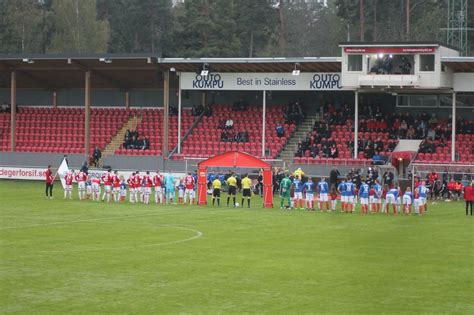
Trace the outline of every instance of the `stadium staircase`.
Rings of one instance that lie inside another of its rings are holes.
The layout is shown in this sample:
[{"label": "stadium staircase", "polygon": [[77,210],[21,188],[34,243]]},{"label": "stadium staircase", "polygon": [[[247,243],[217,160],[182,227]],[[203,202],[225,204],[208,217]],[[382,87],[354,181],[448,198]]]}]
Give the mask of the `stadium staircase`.
[{"label": "stadium staircase", "polygon": [[296,151],[298,146],[298,142],[305,140],[307,133],[313,130],[314,125],[317,120],[319,120],[319,112],[313,113],[307,113],[307,115],[302,123],[298,125],[295,131],[291,137],[287,142],[285,146],[281,152],[278,158],[282,159],[287,162],[292,162]]},{"label": "stadium staircase", "polygon": [[130,117],[130,118],[122,127],[105,147],[102,152],[102,156],[101,161],[99,161],[100,166],[102,164],[102,160],[106,157],[114,154],[116,150],[118,150],[122,145],[124,141],[124,137],[127,130],[136,130],[138,126],[142,120],[142,116],[135,115]]}]

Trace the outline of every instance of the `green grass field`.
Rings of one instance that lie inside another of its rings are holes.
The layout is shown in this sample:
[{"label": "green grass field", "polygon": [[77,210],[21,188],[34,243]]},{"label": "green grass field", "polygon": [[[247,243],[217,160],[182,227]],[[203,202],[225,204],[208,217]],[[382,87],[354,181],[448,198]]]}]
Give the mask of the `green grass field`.
[{"label": "green grass field", "polygon": [[254,208],[169,206],[93,203],[89,201],[63,201],[59,183],[55,187],[55,200],[44,200],[44,183],[35,182],[0,181],[1,236],[0,241],[0,313],[158,313],[377,313],[441,313],[474,314],[474,238],[473,217],[464,216],[464,202],[431,204],[428,216],[418,217],[325,213],[261,208],[259,197],[253,197]]}]

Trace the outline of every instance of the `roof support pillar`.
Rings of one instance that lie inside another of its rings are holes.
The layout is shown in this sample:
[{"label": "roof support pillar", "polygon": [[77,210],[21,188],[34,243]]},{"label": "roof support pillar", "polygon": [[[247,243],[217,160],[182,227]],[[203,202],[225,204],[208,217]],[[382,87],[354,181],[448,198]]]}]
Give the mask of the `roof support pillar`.
[{"label": "roof support pillar", "polygon": [[52,95],[52,102],[53,108],[57,108],[57,91],[55,90],[53,90]]},{"label": "roof support pillar", "polygon": [[359,111],[359,103],[358,105],[359,97],[359,92],[357,91],[355,91],[355,110],[354,129],[354,159],[357,159],[358,155],[358,135]]},{"label": "roof support pillar", "polygon": [[452,95],[452,126],[451,145],[451,159],[454,163],[455,159],[456,150],[455,152],[456,129],[456,92],[453,92]]},{"label": "roof support pillar", "polygon": [[168,154],[168,140],[169,132],[169,70],[165,70],[164,73],[163,99],[164,112],[163,125],[163,147],[162,151],[163,156],[167,156]]},{"label": "roof support pillar", "polygon": [[126,90],[125,93],[125,108],[128,110],[130,107],[130,99],[129,90]]},{"label": "roof support pillar", "polygon": [[86,160],[88,160],[90,148],[90,122],[91,100],[91,71],[89,70],[85,72],[85,113],[84,144],[84,148],[85,152]]},{"label": "roof support pillar", "polygon": [[265,142],[266,124],[266,92],[267,91],[263,90],[263,100],[262,119],[262,152],[261,156],[264,157],[265,157],[265,148],[266,144]]},{"label": "roof support pillar", "polygon": [[181,154],[181,130],[182,110],[182,96],[181,83],[181,79],[179,76],[178,85],[178,137],[177,142],[178,140],[177,147],[177,153],[180,154]]},{"label": "roof support pillar", "polygon": [[17,75],[15,70],[12,70],[11,75],[11,93],[10,97],[11,113],[11,130],[10,134],[11,136],[11,151],[16,151],[16,140],[15,142],[16,134],[16,114],[17,108],[16,104],[17,90]]}]

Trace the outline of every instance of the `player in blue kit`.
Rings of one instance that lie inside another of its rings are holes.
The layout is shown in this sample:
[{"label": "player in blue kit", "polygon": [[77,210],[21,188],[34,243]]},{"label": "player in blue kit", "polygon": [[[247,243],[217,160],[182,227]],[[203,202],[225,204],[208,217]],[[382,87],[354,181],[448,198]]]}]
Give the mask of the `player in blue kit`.
[{"label": "player in blue kit", "polygon": [[310,176],[305,184],[304,182],[303,189],[305,191],[306,203],[306,209],[309,209],[314,210],[314,187],[315,185]]},{"label": "player in blue kit", "polygon": [[422,183],[417,187],[419,199],[419,211],[420,217],[423,213],[423,208],[427,213],[427,204],[426,200],[429,189],[425,186],[424,182],[420,182]]},{"label": "player in blue kit", "polygon": [[345,212],[345,210],[347,202],[346,194],[345,193],[346,187],[345,183],[346,184],[344,180],[342,180],[339,184],[337,189],[339,193],[341,196],[341,212]]},{"label": "player in blue kit", "polygon": [[299,202],[300,209],[303,209],[303,198],[302,194],[303,188],[303,184],[299,176],[296,176],[293,181],[294,197],[294,205],[295,209],[296,209],[298,205],[298,200]]},{"label": "player in blue kit", "polygon": [[397,203],[397,200],[399,192],[398,188],[393,188],[393,187],[387,192],[386,199],[386,215],[389,215],[389,205],[391,204],[393,208],[394,215],[398,214],[397,213],[396,207]]},{"label": "player in blue kit", "polygon": [[361,186],[360,184],[359,194],[361,206],[361,214],[368,214],[369,204],[369,193],[370,189],[369,185],[365,182],[362,182]]},{"label": "player in blue kit", "polygon": [[345,189],[344,193],[345,193],[347,201],[346,206],[346,212],[351,213],[355,212],[354,211],[354,197],[355,185],[348,179],[345,183]]},{"label": "player in blue kit", "polygon": [[406,189],[405,194],[404,192],[402,203],[403,201],[403,208],[402,212],[404,216],[406,214],[411,215],[411,208],[413,197],[411,190],[412,189],[408,186]]},{"label": "player in blue kit", "polygon": [[329,190],[329,186],[324,177],[322,177],[320,182],[318,183],[319,203],[319,207],[320,211],[323,211],[323,202],[325,202],[326,206],[326,210],[329,211],[329,196],[328,198]]}]

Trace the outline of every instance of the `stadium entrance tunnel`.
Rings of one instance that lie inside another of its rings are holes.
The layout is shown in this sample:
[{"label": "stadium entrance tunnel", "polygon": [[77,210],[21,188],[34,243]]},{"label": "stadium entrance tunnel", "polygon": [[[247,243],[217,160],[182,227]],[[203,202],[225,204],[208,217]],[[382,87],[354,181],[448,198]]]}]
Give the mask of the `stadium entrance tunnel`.
[{"label": "stadium entrance tunnel", "polygon": [[263,170],[263,206],[266,208],[273,208],[272,175],[272,168],[270,164],[249,154],[237,151],[230,151],[210,158],[198,164],[198,199],[199,205],[207,205],[207,167],[226,167],[233,168],[237,167],[250,168],[259,168]]}]

